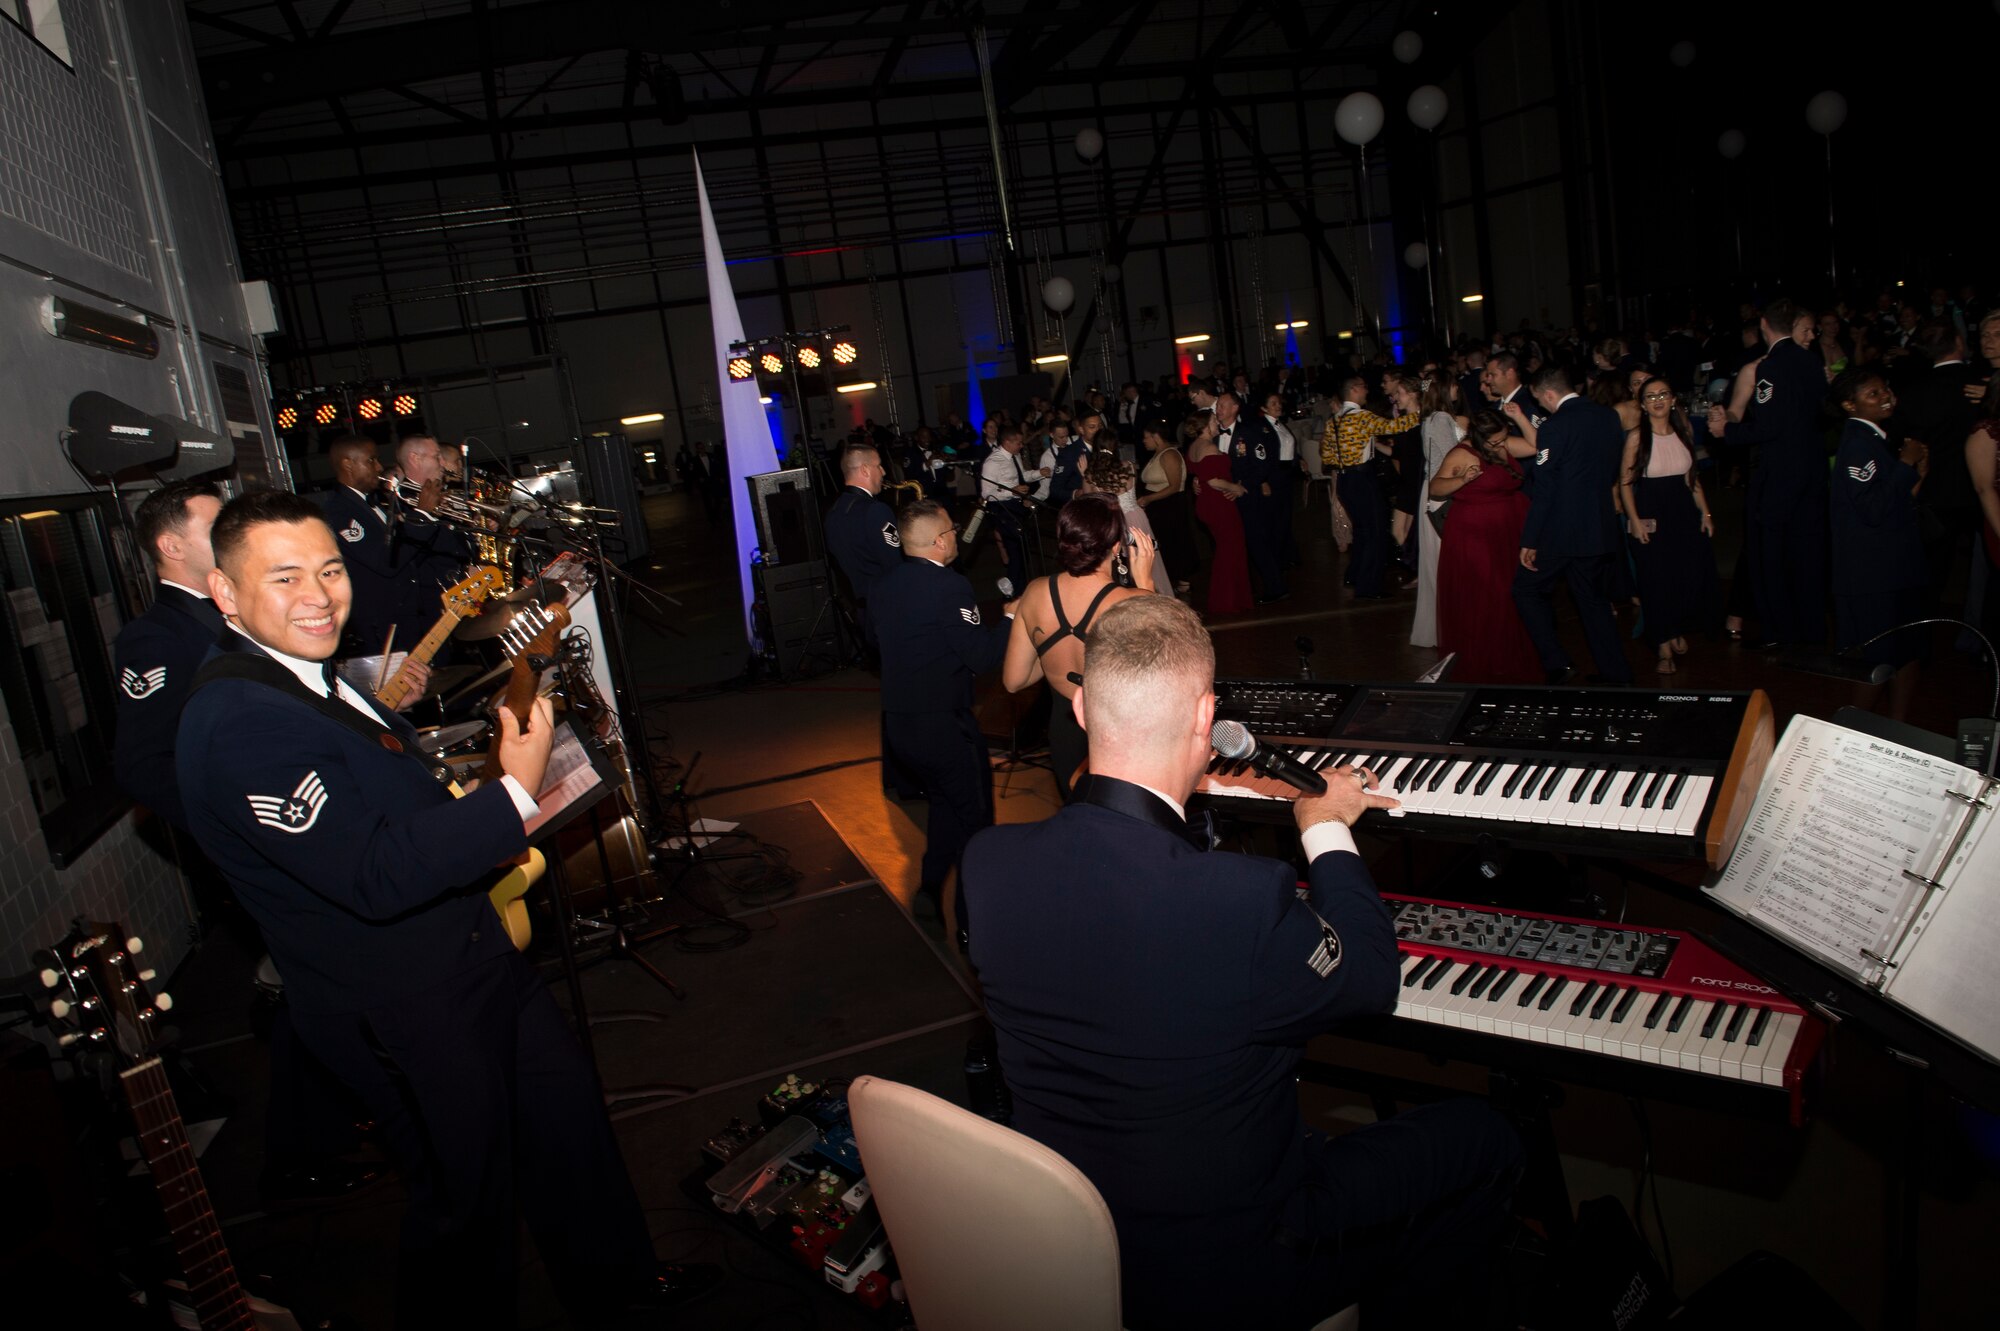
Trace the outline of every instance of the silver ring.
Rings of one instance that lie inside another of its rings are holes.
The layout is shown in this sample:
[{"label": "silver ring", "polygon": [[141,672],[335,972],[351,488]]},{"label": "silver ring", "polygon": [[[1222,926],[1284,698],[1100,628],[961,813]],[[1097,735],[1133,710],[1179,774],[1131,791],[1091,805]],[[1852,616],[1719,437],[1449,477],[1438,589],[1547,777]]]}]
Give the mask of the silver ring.
[{"label": "silver ring", "polygon": [[1352,773],[1357,781],[1361,788],[1365,790],[1367,786],[1367,775],[1363,769],[1355,768]]}]

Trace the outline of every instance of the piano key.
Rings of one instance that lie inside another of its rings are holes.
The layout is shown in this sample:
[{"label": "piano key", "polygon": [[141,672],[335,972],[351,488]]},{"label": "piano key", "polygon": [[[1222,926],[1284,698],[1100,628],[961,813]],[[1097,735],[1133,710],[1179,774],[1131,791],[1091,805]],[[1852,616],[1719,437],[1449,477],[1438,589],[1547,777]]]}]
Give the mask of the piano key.
[{"label": "piano key", "polygon": [[1454,793],[1462,795],[1468,791],[1487,764],[1483,761],[1468,761],[1465,769],[1454,784]]},{"label": "piano key", "polygon": [[1688,772],[1684,769],[1677,769],[1668,787],[1663,800],[1664,807],[1670,810],[1675,808],[1688,778]]},{"label": "piano key", "polygon": [[1751,1046],[1756,1046],[1760,1044],[1772,1017],[1772,1010],[1767,1007],[1759,1007],[1756,1018],[1746,1039],[1746,1043]]},{"label": "piano key", "polygon": [[1765,1046],[1770,1052],[1760,1067],[1761,1079],[1765,1085],[1784,1086],[1784,1074],[1786,1062],[1805,1019],[1800,1013],[1784,1013],[1777,1018],[1774,1029],[1767,1035]]},{"label": "piano key", "polygon": [[1593,1018],[1602,1018],[1607,1015],[1617,998],[1623,993],[1619,986],[1607,983],[1600,996],[1590,1009]]},{"label": "piano key", "polygon": [[1467,995],[1476,999],[1482,998],[1494,981],[1498,979],[1502,968],[1496,965],[1487,967],[1473,982],[1468,988]]},{"label": "piano key", "polygon": [[1738,1040],[1751,1010],[1747,1004],[1737,1006],[1723,1032],[1723,1038],[1725,1042],[1734,1042]]},{"label": "piano key", "polygon": [[1601,804],[1604,800],[1608,789],[1617,774],[1618,768],[1607,766],[1601,772],[1591,790],[1590,799],[1591,804]]},{"label": "piano key", "polygon": [[1536,972],[1517,1001],[1518,1006],[1525,1008],[1531,1003],[1550,980],[1550,975],[1546,972]]},{"label": "piano key", "polygon": [[1515,768],[1501,789],[1501,797],[1510,799],[1514,797],[1525,779],[1533,768],[1523,765]]},{"label": "piano key", "polygon": [[1520,977],[1521,972],[1513,968],[1506,969],[1499,979],[1489,990],[1487,994],[1488,1001],[1497,1002]]},{"label": "piano key", "polygon": [[1405,968],[1402,984],[1405,989],[1414,986],[1431,968],[1440,963],[1441,959],[1434,955],[1426,954],[1412,954],[1417,964]]},{"label": "piano key", "polygon": [[1701,1034],[1704,1039],[1710,1038],[1714,1036],[1728,1006],[1726,1002],[1719,1000],[1712,1004],[1709,1012],[1701,1028]]},{"label": "piano key", "polygon": [[1441,758],[1426,784],[1426,791],[1433,793],[1437,792],[1450,774],[1457,770],[1458,764],[1447,755]]},{"label": "piano key", "polygon": [[1472,963],[1467,963],[1463,971],[1455,977],[1450,988],[1454,995],[1462,994],[1480,971],[1485,969]]},{"label": "piano key", "polygon": [[1692,1014],[1696,1000],[1693,995],[1683,995],[1676,1005],[1669,1019],[1667,1028],[1671,1034],[1682,1031],[1688,1017]]},{"label": "piano key", "polygon": [[1504,768],[1512,766],[1496,761],[1485,765],[1480,776],[1475,781],[1471,792],[1476,797],[1484,797],[1496,777],[1500,775]]},{"label": "piano key", "polygon": [[1639,795],[1645,778],[1648,774],[1643,770],[1636,769],[1631,772],[1629,779],[1624,783],[1619,801],[1621,806],[1628,809],[1632,807]]},{"label": "piano key", "polygon": [[1568,788],[1568,800],[1572,805],[1581,801],[1596,770],[1593,766],[1586,765],[1579,768],[1574,781]]},{"label": "piano key", "polygon": [[1425,992],[1435,989],[1444,978],[1455,968],[1448,963],[1432,969],[1422,982],[1421,987]]},{"label": "piano key", "polygon": [[1623,1023],[1627,1020],[1642,991],[1636,986],[1626,988],[1623,996],[1612,1012],[1612,1017],[1615,1022]]},{"label": "piano key", "polygon": [[1569,1007],[1569,1011],[1572,1016],[1581,1014],[1586,1006],[1601,987],[1598,981],[1590,980],[1585,982]]},{"label": "piano key", "polygon": [[1690,776],[1681,801],[1678,819],[1671,825],[1662,824],[1670,834],[1678,836],[1692,836],[1707,806],[1709,795],[1713,786],[1713,778],[1705,776]]},{"label": "piano key", "polygon": [[1658,993],[1656,1000],[1649,1009],[1644,1022],[1645,1029],[1650,1030],[1658,1028],[1673,1001],[1673,994],[1669,991],[1663,990]]},{"label": "piano key", "polygon": [[1562,976],[1556,976],[1553,982],[1544,992],[1538,1004],[1539,1010],[1546,1011],[1552,1008],[1563,990],[1569,983],[1568,977]]},{"label": "piano key", "polygon": [[1558,783],[1567,769],[1560,765],[1553,765],[1549,769],[1541,784],[1538,796],[1539,801],[1550,801],[1558,787]]}]

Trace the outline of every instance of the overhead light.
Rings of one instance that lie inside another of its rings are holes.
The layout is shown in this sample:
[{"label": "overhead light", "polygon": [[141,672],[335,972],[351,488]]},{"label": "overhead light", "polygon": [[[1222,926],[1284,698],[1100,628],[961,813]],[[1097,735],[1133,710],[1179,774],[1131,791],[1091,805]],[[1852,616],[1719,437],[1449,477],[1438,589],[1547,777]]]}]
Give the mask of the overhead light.
[{"label": "overhead light", "polygon": [[276,412],[276,423],[279,431],[289,431],[296,427],[299,421],[299,410],[294,406],[287,405]]},{"label": "overhead light", "polygon": [[831,353],[836,363],[843,366],[851,364],[857,359],[858,353],[856,345],[849,341],[835,342],[831,349]]},{"label": "overhead light", "polygon": [[590,437],[597,438],[610,438],[610,432],[606,431],[592,431]]},{"label": "overhead light", "polygon": [[1904,280],[1898,279],[1895,285],[1900,288],[1905,286],[1906,284]]},{"label": "overhead light", "polygon": [[1290,329],[1307,328],[1310,322],[1306,320],[1296,320],[1289,322],[1281,322],[1274,325],[1276,331],[1286,331]]},{"label": "overhead light", "polygon": [[1208,333],[1199,333],[1179,336],[1174,339],[1175,345],[1186,345],[1204,343],[1211,339]]},{"label": "overhead light", "polygon": [[1337,339],[1348,340],[1353,339],[1354,335],[1353,330],[1342,330],[1337,335]]},{"label": "overhead light", "polygon": [[653,412],[620,418],[620,424],[626,426],[632,426],[662,422],[664,418],[663,412]]},{"label": "overhead light", "polygon": [[730,358],[727,364],[727,372],[730,379],[736,381],[746,381],[754,377],[755,369],[752,359],[746,355],[738,355]]},{"label": "overhead light", "polygon": [[797,352],[797,359],[801,367],[811,370],[819,368],[821,361],[821,356],[819,350],[812,346],[801,346]]},{"label": "overhead light", "polygon": [[1040,365],[1056,364],[1067,362],[1069,358],[1067,354],[1058,353],[1034,358],[1033,364]]},{"label": "overhead light", "polygon": [[1462,302],[1468,304],[1482,303],[1484,298],[1482,293],[1474,293],[1461,298]]},{"label": "overhead light", "polygon": [[356,405],[356,413],[363,420],[373,421],[383,414],[383,403],[377,398],[370,397],[361,399]]},{"label": "overhead light", "polygon": [[762,405],[768,405],[772,403],[773,399],[767,395],[759,397],[759,403]]},{"label": "overhead light", "polygon": [[57,516],[57,510],[39,510],[18,515],[22,521],[28,521],[48,518]]},{"label": "overhead light", "polygon": [[838,385],[836,391],[844,394],[861,392],[876,389],[879,385],[873,381]]},{"label": "overhead light", "polygon": [[407,393],[399,393],[391,400],[391,409],[397,416],[404,416],[415,415],[417,408],[417,400],[414,395]]},{"label": "overhead light", "polygon": [[772,352],[766,352],[761,356],[759,363],[764,372],[775,375],[781,372],[784,368],[784,363],[781,357]]},{"label": "overhead light", "polygon": [[642,454],[643,460],[649,463],[653,463],[657,461],[656,452],[648,451]]}]

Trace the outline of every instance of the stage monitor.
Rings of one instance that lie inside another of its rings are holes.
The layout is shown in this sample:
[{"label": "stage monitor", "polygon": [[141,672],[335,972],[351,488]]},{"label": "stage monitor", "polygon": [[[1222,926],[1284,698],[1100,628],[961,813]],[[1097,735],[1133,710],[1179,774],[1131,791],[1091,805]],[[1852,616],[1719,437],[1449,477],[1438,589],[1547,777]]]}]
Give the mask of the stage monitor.
[{"label": "stage monitor", "polygon": [[87,391],[72,398],[69,417],[70,431],[64,442],[72,462],[87,475],[112,478],[134,470],[156,470],[173,458],[180,441],[166,422],[99,392]]},{"label": "stage monitor", "polygon": [[801,468],[753,475],[747,478],[757,529],[758,542],[766,565],[791,565],[824,558],[819,515],[808,469]]}]

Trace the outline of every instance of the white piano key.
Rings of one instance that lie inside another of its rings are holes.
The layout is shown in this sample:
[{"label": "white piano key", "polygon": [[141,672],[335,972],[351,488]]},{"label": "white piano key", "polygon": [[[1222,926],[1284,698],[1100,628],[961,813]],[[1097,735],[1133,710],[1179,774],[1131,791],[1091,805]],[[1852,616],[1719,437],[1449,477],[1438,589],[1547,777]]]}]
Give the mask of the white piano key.
[{"label": "white piano key", "polygon": [[1679,816],[1668,829],[1671,834],[1681,836],[1692,835],[1707,804],[1708,797],[1713,785],[1713,779],[1705,776],[1690,776],[1677,805]]}]

